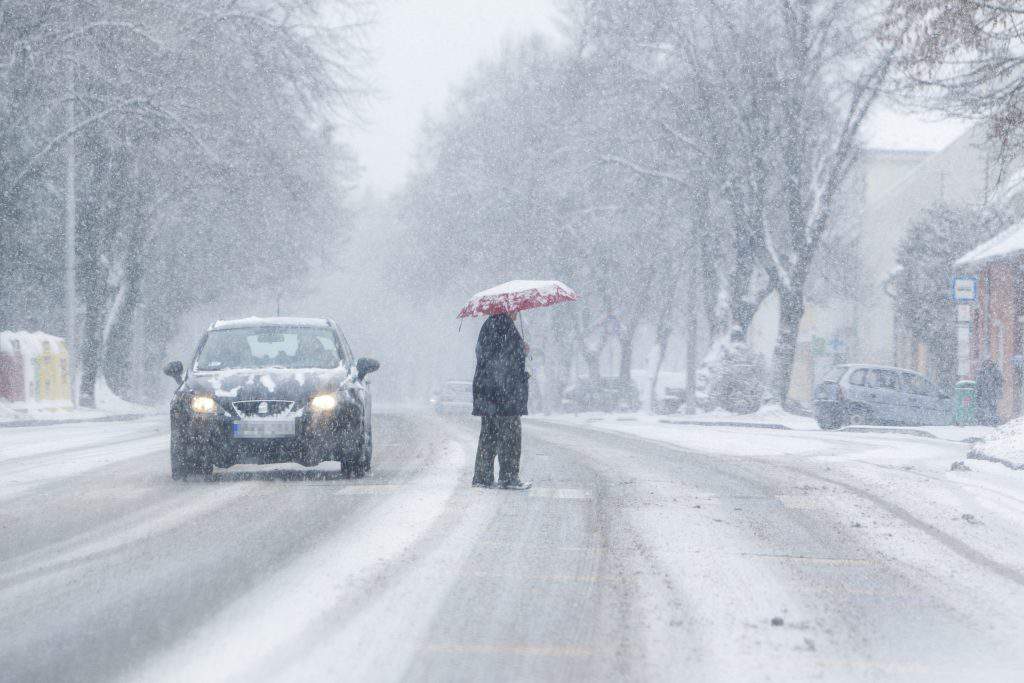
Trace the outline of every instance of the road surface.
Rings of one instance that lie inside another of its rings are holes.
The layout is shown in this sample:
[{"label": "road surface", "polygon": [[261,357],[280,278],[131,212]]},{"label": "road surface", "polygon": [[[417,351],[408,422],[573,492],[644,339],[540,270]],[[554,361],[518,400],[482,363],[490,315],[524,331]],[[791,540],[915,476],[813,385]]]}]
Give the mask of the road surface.
[{"label": "road surface", "polygon": [[[525,422],[523,473],[535,486],[527,493],[470,488],[477,425],[473,420],[397,411],[377,415],[374,474],[365,480],[342,480],[330,468],[239,467],[217,472],[211,481],[172,482],[168,475],[166,420],[154,418],[130,423],[0,429],[0,681],[184,680],[551,680],[1021,680],[1024,670],[1024,576],[1016,566],[978,551],[890,498],[850,480],[807,446],[791,458],[721,457],[638,438],[538,420]],[[824,452],[863,447],[862,437],[832,435]]]}]

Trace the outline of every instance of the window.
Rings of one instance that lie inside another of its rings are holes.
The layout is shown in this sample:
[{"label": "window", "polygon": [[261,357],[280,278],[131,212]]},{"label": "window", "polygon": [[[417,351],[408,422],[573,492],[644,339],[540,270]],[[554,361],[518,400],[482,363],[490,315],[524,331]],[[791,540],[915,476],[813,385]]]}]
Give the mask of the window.
[{"label": "window", "polygon": [[868,386],[873,388],[898,390],[898,380],[897,373],[891,370],[875,369],[871,369],[868,375]]},{"label": "window", "polygon": [[270,328],[245,328],[214,330],[209,333],[196,361],[196,369],[202,371],[243,368],[247,369],[276,368],[335,368],[341,361],[339,349],[332,330],[325,328],[301,327],[274,327]]},{"label": "window", "polygon": [[915,373],[906,373],[901,373],[902,386],[904,391],[912,394],[926,396],[931,396],[936,394],[934,387],[927,379]]},{"label": "window", "polygon": [[849,384],[856,386],[865,386],[868,370],[861,368],[852,372],[849,377]]}]

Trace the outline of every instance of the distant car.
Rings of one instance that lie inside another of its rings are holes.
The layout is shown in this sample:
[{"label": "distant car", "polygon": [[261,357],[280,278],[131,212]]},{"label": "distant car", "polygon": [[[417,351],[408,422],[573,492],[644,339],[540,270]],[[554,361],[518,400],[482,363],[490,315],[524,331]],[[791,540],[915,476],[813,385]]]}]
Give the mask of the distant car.
[{"label": "distant car", "polygon": [[437,414],[471,414],[473,407],[473,386],[471,381],[446,381],[436,393],[432,396],[431,401]]},{"label": "distant car", "polygon": [[225,467],[242,463],[270,464],[293,461],[311,467],[325,461],[338,461],[344,474],[362,478],[370,469],[372,454],[372,403],[365,377],[379,368],[379,362],[368,358],[355,359],[341,331],[332,320],[297,318],[250,318],[213,323],[202,337],[187,369],[179,360],[167,364],[163,371],[178,382],[170,407],[171,474],[174,479],[211,472],[214,466]]},{"label": "distant car", "polygon": [[956,408],[952,398],[938,389],[933,383],[919,373],[907,369],[870,365],[841,365],[832,368],[814,390],[815,417],[821,429],[834,429],[853,424],[938,425],[952,424]]},{"label": "distant car", "polygon": [[598,379],[580,378],[566,388],[563,394],[563,409],[568,412],[634,412],[640,409],[640,396],[638,387],[635,383],[615,377],[603,377]]}]

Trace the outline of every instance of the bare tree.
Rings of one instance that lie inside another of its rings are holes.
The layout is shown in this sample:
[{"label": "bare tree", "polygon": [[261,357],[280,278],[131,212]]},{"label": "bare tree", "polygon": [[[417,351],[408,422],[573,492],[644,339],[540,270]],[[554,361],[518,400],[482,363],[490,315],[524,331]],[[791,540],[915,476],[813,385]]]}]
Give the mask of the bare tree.
[{"label": "bare tree", "polygon": [[1017,156],[1024,145],[1024,53],[1020,50],[1024,37],[1024,8],[1017,2],[993,2],[989,0],[891,0],[888,20],[880,32],[881,36],[898,50],[898,63],[903,95],[914,104],[945,111],[954,116],[983,121],[987,126],[991,138],[998,142],[1006,157]]}]

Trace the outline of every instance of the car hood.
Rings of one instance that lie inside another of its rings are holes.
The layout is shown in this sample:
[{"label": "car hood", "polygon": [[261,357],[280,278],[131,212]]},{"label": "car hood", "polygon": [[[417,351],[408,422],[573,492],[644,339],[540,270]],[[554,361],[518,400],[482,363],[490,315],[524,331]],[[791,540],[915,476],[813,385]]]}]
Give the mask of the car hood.
[{"label": "car hood", "polygon": [[190,373],[184,385],[193,392],[212,396],[220,402],[244,400],[284,400],[302,402],[315,395],[339,390],[351,377],[348,367],[340,366],[334,369],[286,369],[278,368],[256,369],[233,369],[218,371],[197,371]]}]

